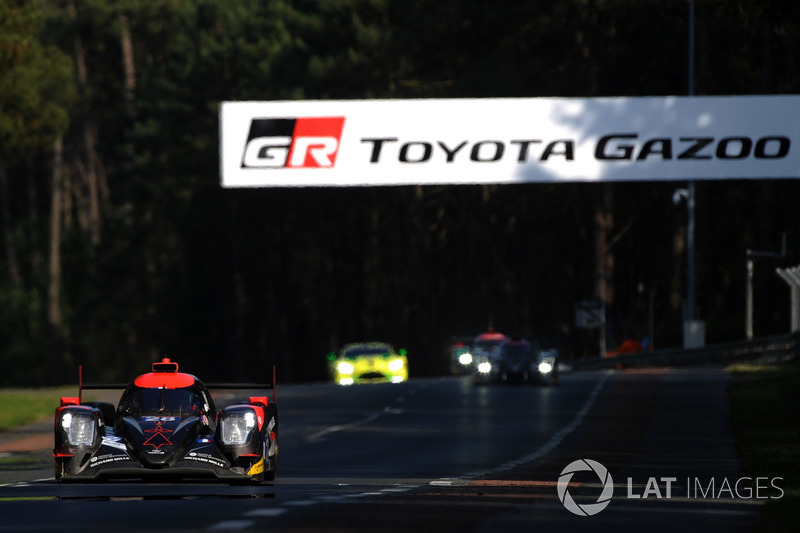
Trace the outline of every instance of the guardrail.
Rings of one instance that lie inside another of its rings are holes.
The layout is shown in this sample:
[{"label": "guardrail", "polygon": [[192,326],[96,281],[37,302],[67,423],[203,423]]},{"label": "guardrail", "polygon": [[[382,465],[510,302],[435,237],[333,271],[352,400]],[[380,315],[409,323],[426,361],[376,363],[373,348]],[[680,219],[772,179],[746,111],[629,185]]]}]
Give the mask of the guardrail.
[{"label": "guardrail", "polygon": [[573,362],[573,369],[578,370],[585,370],[609,368],[622,368],[700,365],[725,365],[737,362],[753,362],[761,364],[781,363],[797,359],[800,354],[800,331],[786,335],[757,338],[759,339],[737,341],[694,349],[668,349],[622,355],[604,358],[586,358]]}]

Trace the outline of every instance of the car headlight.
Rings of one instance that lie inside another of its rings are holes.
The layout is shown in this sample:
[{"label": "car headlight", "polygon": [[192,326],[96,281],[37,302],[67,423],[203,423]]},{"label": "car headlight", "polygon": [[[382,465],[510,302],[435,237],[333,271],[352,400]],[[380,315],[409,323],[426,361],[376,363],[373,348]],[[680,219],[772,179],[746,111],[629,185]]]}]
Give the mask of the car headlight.
[{"label": "car headlight", "polygon": [[341,374],[352,374],[354,371],[354,365],[348,362],[344,361],[343,361],[339,363],[337,367],[337,371]]},{"label": "car headlight", "polygon": [[479,363],[477,368],[480,373],[487,373],[491,372],[491,363],[485,361],[480,363]]},{"label": "car headlight", "polygon": [[93,444],[95,439],[96,423],[96,419],[94,415],[89,413],[78,413],[67,411],[61,416],[61,426],[65,431],[68,443],[73,446],[89,446]]},{"label": "car headlight", "polygon": [[541,362],[538,367],[539,372],[543,374],[546,374],[551,372],[553,368],[552,364],[548,362],[544,361],[546,362]]},{"label": "car headlight", "polygon": [[242,445],[248,442],[250,434],[256,423],[256,417],[254,412],[249,409],[238,409],[236,410],[224,412],[220,420],[220,428],[219,435],[221,440],[224,445]]},{"label": "car headlight", "polygon": [[472,364],[473,359],[471,354],[469,353],[464,353],[459,356],[459,363],[463,365],[468,365]]},{"label": "car headlight", "polygon": [[404,366],[404,361],[401,359],[395,359],[391,361],[390,361],[388,365],[388,369],[393,372],[396,372],[402,370]]}]

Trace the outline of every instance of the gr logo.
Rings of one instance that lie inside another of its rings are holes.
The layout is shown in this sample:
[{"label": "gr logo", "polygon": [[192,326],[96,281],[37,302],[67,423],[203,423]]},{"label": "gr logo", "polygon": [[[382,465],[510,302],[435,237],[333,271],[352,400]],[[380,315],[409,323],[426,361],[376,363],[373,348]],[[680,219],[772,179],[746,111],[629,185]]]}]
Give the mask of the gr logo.
[{"label": "gr logo", "polygon": [[277,119],[259,118],[252,119],[241,163],[241,168],[329,168],[334,166],[340,143],[340,139],[344,123],[345,117],[319,117],[317,118],[281,118]]},{"label": "gr logo", "polygon": [[[589,459],[582,459],[571,462],[561,473],[557,485],[557,492],[560,500],[567,510],[579,516],[592,516],[602,511],[609,503],[613,495],[614,484],[611,475],[603,465],[596,461]],[[590,471],[596,474],[603,486],[602,491],[595,503],[590,503],[578,504],[573,498],[568,490],[570,481],[575,473],[581,471]]]}]

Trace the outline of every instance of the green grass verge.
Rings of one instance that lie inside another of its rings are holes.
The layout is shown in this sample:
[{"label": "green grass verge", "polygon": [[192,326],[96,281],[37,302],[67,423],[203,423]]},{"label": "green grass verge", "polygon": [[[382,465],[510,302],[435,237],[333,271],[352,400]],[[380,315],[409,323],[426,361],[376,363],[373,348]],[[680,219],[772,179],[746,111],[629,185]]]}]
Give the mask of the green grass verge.
[{"label": "green grass verge", "polygon": [[6,455],[0,454],[0,471],[25,470],[36,468],[40,468],[52,465],[52,458],[48,457],[44,458],[40,456],[36,456],[29,454],[10,454]]},{"label": "green grass verge", "polygon": [[784,478],[776,484],[786,492],[780,499],[765,500],[762,516],[755,530],[768,532],[797,531],[797,525],[800,521],[800,419],[800,366],[795,364],[776,366],[734,365],[728,368],[733,380],[730,391],[733,431],[743,475],[751,477]]},{"label": "green grass verge", "polygon": [[0,403],[3,407],[0,411],[0,431],[4,431],[22,426],[29,423],[53,417],[56,408],[59,404],[61,395],[69,395],[74,393],[74,387],[68,390],[64,389],[0,389]]}]

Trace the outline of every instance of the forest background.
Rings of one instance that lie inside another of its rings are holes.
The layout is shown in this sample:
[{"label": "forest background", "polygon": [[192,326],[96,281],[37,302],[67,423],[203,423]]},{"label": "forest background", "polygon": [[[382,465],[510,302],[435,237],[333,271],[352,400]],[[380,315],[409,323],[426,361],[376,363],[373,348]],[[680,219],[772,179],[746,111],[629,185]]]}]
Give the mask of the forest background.
[{"label": "forest background", "polygon": [[[600,272],[605,273],[609,350],[628,337],[649,339],[658,348],[681,346],[686,289],[686,205],[673,205],[674,192],[686,183],[553,184],[224,190],[220,187],[218,105],[227,100],[687,95],[691,78],[697,95],[797,94],[800,89],[800,3],[793,0],[560,0],[551,1],[387,0],[0,0],[0,386],[73,383],[80,363],[93,380],[125,380],[164,355],[206,379],[254,379],[275,363],[284,382],[326,379],[326,354],[351,341],[384,340],[408,350],[412,376],[447,373],[447,349],[453,337],[474,335],[490,327],[557,345],[566,360],[598,356],[597,331],[575,328],[575,303],[599,296]],[[797,180],[717,181],[696,183],[697,316],[705,322],[708,344],[740,339],[745,335],[745,251],[779,251],[783,232],[788,244],[786,258],[755,261],[755,336],[789,331],[789,289],[774,270],[800,263],[800,184]],[[694,77],[689,76],[690,17],[694,22]]]}]

